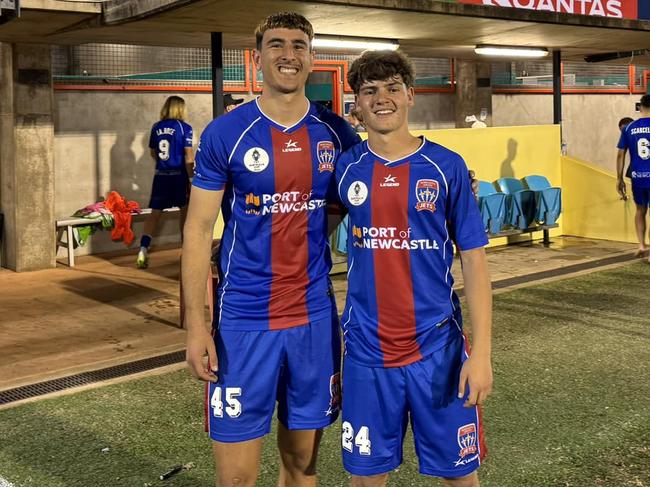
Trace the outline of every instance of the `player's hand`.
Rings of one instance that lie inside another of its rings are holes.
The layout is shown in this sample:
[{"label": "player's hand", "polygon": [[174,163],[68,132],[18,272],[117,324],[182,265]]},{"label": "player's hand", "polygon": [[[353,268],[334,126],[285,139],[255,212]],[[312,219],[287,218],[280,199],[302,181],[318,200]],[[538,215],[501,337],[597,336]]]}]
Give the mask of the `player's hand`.
[{"label": "player's hand", "polygon": [[625,201],[628,199],[626,189],[626,185],[623,179],[618,179],[617,184],[617,191],[621,199]]},{"label": "player's hand", "polygon": [[469,396],[463,407],[471,407],[482,404],[490,394],[492,390],[493,377],[491,364],[489,358],[482,358],[476,355],[470,355],[463,365],[461,371],[459,385],[459,391],[458,398],[465,397],[466,387],[469,386]]},{"label": "player's hand", "polygon": [[[218,361],[213,337],[204,325],[200,325],[188,330],[186,342],[186,360],[191,373],[200,380],[212,382],[217,382],[217,377],[215,373],[218,369]],[[207,365],[203,360],[206,354],[208,358]]]},{"label": "player's hand", "polygon": [[471,186],[472,191],[476,199],[477,198],[478,200],[478,192],[479,186],[478,181],[475,176],[475,171],[474,171],[470,169],[468,172],[468,176],[470,180]]}]

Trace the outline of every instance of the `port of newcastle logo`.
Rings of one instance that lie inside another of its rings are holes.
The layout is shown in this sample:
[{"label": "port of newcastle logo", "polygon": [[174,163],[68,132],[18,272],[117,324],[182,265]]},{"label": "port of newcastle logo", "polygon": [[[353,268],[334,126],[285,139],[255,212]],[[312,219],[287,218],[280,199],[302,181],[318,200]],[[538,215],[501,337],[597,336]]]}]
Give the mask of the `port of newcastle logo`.
[{"label": "port of newcastle logo", "polygon": [[333,172],[334,168],[335,150],[333,142],[329,141],[319,141],[317,145],[317,157],[319,164],[318,169],[320,174],[325,171]]},{"label": "port of newcastle logo", "polygon": [[439,186],[437,180],[425,179],[421,179],[417,181],[415,189],[416,197],[418,202],[415,206],[417,211],[423,211],[425,210],[435,212],[436,208],[435,203],[439,193]]}]

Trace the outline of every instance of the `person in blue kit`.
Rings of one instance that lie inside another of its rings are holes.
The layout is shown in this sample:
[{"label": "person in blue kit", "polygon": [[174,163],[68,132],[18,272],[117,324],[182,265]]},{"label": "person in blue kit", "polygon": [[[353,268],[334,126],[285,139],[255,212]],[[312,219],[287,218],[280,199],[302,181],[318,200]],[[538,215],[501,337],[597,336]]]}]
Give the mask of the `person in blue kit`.
[{"label": "person in blue kit", "polygon": [[[487,240],[464,160],[459,155],[423,137],[414,137],[408,129],[408,113],[414,102],[414,70],[408,58],[400,52],[378,51],[366,52],[353,63],[347,76],[369,139],[341,155],[336,165],[337,194],[349,212],[348,289],[346,306],[341,318],[345,348],[342,390],[342,450],[344,467],[352,476],[352,487],[384,487],[389,473],[401,464],[403,439],[410,420],[421,474],[442,477],[444,487],[478,487],[477,470],[486,453],[480,407],[492,388],[491,347],[492,296],[484,247]],[[460,253],[465,292],[471,317],[473,348],[471,354],[464,334],[459,300],[453,289],[452,267],[454,243]]]},{"label": "person in blue kit", "polygon": [[[327,235],[329,198],[335,194],[333,173],[338,156],[360,140],[346,121],[305,97],[305,84],[314,64],[313,27],[303,16],[286,11],[269,16],[256,28],[255,68],[262,70],[264,82],[261,96],[212,121],[200,137],[182,251],[182,277],[187,335],[187,360],[190,371],[206,383],[206,420],[217,471],[217,486],[255,486],[259,470],[262,440],[270,431],[277,402],[278,429],[277,440],[281,460],[279,487],[307,487],[316,485],[316,459],[322,429],[336,421],[340,406],[340,329],[329,276],[331,261]],[[218,251],[219,286],[216,291],[212,333],[206,326],[203,309],[214,222],[221,211],[225,227]]]},{"label": "person in blue kit", "polygon": [[171,96],[166,99],[160,113],[160,120],[154,124],[151,130],[149,141],[150,153],[156,164],[151,196],[149,207],[153,210],[144,222],[144,229],[136,262],[136,266],[141,269],[147,268],[149,260],[148,251],[164,208],[180,207],[180,228],[182,233],[185,220],[188,199],[189,185],[189,174],[192,174],[194,162],[192,146],[193,133],[192,128],[186,121],[187,111],[184,99],[178,96]]},{"label": "person in blue kit", "polygon": [[636,206],[635,225],[639,246],[635,255],[641,256],[648,252],[649,248],[646,242],[646,232],[648,228],[646,218],[650,201],[650,95],[644,95],[640,101],[640,117],[626,126],[622,131],[618,145],[617,162],[617,190],[622,199],[627,199],[627,190],[623,175],[625,152],[630,151],[630,173],[633,198]]}]

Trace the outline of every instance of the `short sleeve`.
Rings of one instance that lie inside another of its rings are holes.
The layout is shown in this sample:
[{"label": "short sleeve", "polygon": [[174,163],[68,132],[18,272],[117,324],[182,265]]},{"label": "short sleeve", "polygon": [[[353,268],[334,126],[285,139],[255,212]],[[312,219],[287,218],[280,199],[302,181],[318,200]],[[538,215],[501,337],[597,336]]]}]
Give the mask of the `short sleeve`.
[{"label": "short sleeve", "polygon": [[628,128],[624,128],[621,132],[618,144],[617,143],[617,148],[621,150],[624,150],[628,149],[628,144],[626,135],[627,129]]},{"label": "short sleeve", "polygon": [[194,172],[193,185],[202,189],[217,191],[223,190],[229,178],[228,169],[228,158],[224,143],[220,135],[213,122],[206,129],[201,136],[198,146],[195,161],[195,168]]},{"label": "short sleeve", "polygon": [[485,246],[488,241],[476,199],[472,191],[468,169],[464,160],[457,154],[453,162],[450,178],[448,182],[448,210],[447,218],[449,222],[451,235],[459,250],[464,251]]},{"label": "short sleeve", "polygon": [[184,148],[192,148],[193,144],[193,131],[192,127],[188,124],[187,123],[185,127],[184,138]]}]

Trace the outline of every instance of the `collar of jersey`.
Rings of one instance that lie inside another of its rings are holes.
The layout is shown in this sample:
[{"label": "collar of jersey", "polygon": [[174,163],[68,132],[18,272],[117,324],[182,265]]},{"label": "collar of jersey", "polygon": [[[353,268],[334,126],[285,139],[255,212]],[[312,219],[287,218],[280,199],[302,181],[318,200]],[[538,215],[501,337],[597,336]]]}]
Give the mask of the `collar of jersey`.
[{"label": "collar of jersey", "polygon": [[305,113],[298,122],[289,127],[284,126],[274,120],[266,114],[264,112],[261,108],[258,101],[259,97],[255,98],[255,104],[259,113],[273,125],[279,129],[284,132],[290,132],[294,129],[300,126],[306,119],[312,111],[312,104],[308,99],[308,107]]},{"label": "collar of jersey", "polygon": [[427,141],[424,136],[417,136],[421,139],[421,143],[416,150],[409,154],[405,156],[395,160],[388,160],[372,151],[367,140],[364,143],[368,151],[380,162],[385,165],[396,166],[410,158],[415,154],[422,150]]}]

